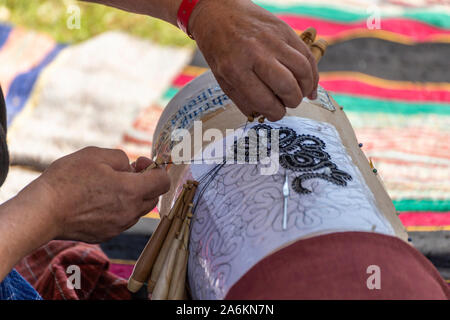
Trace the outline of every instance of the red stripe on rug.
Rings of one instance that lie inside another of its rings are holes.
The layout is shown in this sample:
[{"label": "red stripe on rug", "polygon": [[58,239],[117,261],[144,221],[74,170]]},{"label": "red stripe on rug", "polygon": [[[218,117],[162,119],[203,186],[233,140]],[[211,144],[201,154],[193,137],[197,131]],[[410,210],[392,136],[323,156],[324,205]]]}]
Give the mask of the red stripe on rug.
[{"label": "red stripe on rug", "polygon": [[403,225],[407,227],[410,226],[445,226],[450,225],[450,212],[444,212],[440,213],[432,212],[404,212],[399,215],[400,220],[402,221]]},{"label": "red stripe on rug", "polygon": [[[349,31],[368,30],[367,28],[366,21],[361,21],[350,23],[340,23],[309,17],[295,15],[278,15],[278,16],[296,30],[304,30],[312,25],[317,29],[320,36],[333,39],[348,35]],[[411,20],[404,18],[383,18],[381,21],[381,30],[394,33],[400,35],[405,36],[416,42],[424,42],[431,41],[437,37],[435,36],[450,36],[450,30],[443,29],[426,24],[422,22]]]},{"label": "red stripe on rug", "polygon": [[[449,141],[450,135],[442,130],[425,127],[424,123],[424,127],[398,128],[393,127],[385,128],[379,126],[371,128],[356,128],[355,132],[359,140],[364,144],[363,149],[366,153],[377,152],[388,152],[393,151],[400,152],[411,155],[418,155],[433,158],[440,158],[445,160],[449,160],[450,150],[450,146],[442,141]],[[374,120],[374,123],[383,123],[379,120]],[[404,160],[410,160],[406,156]],[[429,123],[425,125],[431,126]]]},{"label": "red stripe on rug", "polygon": [[448,168],[448,164],[442,163],[433,163],[429,161],[423,160],[424,161],[416,160],[408,160],[402,159],[390,158],[387,156],[370,156],[370,159],[375,163],[382,162],[388,164],[392,164],[404,166],[406,165],[410,165],[421,166],[421,167],[430,169],[435,168]]},{"label": "red stripe on rug", "polygon": [[430,90],[430,88],[400,89],[395,89],[385,88],[373,85],[356,80],[338,79],[334,80],[321,79],[320,84],[326,89],[333,92],[349,94],[353,95],[389,99],[395,100],[429,102],[445,102],[450,103],[450,91],[444,90]]},{"label": "red stripe on rug", "polygon": [[178,87],[182,87],[195,78],[197,76],[182,74],[181,74],[177,76],[172,83],[173,86]]}]

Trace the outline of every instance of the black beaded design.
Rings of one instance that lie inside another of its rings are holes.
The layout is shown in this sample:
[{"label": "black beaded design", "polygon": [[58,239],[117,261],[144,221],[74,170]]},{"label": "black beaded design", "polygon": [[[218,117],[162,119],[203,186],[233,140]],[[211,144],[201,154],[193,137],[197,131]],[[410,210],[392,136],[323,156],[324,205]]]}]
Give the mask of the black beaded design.
[{"label": "black beaded design", "polygon": [[[352,180],[351,175],[337,168],[336,164],[332,162],[330,155],[324,150],[326,146],[325,142],[313,135],[298,135],[293,129],[286,127],[282,127],[274,130],[279,130],[279,158],[280,164],[283,168],[301,173],[292,181],[292,187],[294,191],[300,194],[309,194],[311,191],[303,187],[302,183],[307,180],[314,179],[321,179],[340,186],[346,186],[348,181]],[[257,145],[256,160],[259,161],[260,132],[264,131],[267,138],[267,156],[271,155],[271,131],[273,128],[266,124],[261,124],[252,128],[256,133]],[[250,160],[250,138],[246,135],[243,146],[246,150],[240,150],[245,156],[246,163]],[[239,142],[234,142],[235,160],[237,159]],[[319,170],[323,172],[313,172]]]}]

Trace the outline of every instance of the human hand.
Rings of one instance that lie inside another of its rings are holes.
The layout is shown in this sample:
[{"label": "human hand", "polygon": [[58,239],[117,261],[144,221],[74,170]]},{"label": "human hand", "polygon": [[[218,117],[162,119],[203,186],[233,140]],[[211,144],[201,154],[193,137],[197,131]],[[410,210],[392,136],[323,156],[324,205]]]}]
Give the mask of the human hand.
[{"label": "human hand", "polygon": [[271,13],[247,0],[204,0],[197,4],[190,18],[189,29],[208,63],[217,80],[224,91],[245,115],[250,115],[254,112],[264,115],[268,120],[273,121],[281,119],[286,113],[285,107],[293,108],[297,107],[305,96],[313,99],[317,98],[318,75],[317,64],[308,47],[290,27]]},{"label": "human hand", "polygon": [[54,238],[60,239],[77,240],[92,243],[105,241],[117,235],[137,223],[140,217],[146,214],[156,206],[159,196],[169,191],[170,181],[164,169],[153,169],[146,172],[140,172],[153,162],[147,158],[139,158],[137,162],[130,166],[128,157],[123,151],[117,150],[88,147],[56,161],[37,179],[19,193],[18,197],[45,209],[36,211],[45,212],[46,217],[53,226]]}]

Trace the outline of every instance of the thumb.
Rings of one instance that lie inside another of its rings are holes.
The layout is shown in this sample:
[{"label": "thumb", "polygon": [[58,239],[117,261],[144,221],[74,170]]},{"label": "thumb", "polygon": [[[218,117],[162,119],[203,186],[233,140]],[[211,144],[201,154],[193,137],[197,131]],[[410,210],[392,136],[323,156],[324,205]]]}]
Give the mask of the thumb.
[{"label": "thumb", "polygon": [[154,162],[150,159],[146,157],[140,157],[136,160],[135,165],[135,170],[136,172],[140,172],[144,170]]},{"label": "thumb", "polygon": [[164,168],[156,168],[144,171],[128,172],[121,172],[120,175],[123,182],[124,183],[129,186],[132,186],[132,192],[138,197],[144,200],[150,200],[156,198],[165,193],[169,191],[170,187],[170,180],[168,175]]}]

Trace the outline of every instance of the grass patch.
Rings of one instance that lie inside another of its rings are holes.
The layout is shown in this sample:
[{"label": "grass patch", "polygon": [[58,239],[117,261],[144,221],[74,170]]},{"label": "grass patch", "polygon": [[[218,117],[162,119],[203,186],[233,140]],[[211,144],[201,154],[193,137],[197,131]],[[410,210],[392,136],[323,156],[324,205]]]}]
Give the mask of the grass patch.
[{"label": "grass patch", "polygon": [[[74,43],[80,42],[106,31],[115,30],[120,30],[145,39],[149,39],[163,45],[186,46],[192,46],[195,44],[184,33],[172,25],[157,19],[146,16],[129,13],[113,8],[108,7],[101,5],[71,0],[0,0],[0,21],[22,26],[38,31],[46,33],[59,42]],[[80,7],[80,29],[71,29],[67,27],[67,22],[71,15],[67,10],[74,5]]]}]

